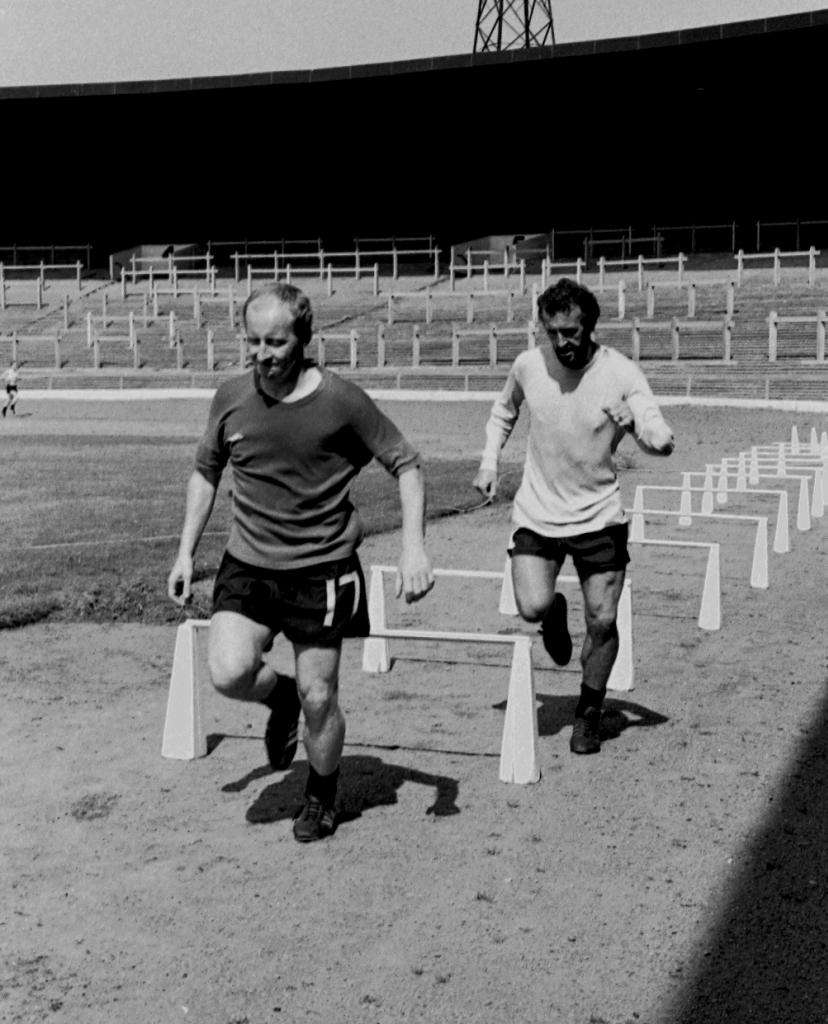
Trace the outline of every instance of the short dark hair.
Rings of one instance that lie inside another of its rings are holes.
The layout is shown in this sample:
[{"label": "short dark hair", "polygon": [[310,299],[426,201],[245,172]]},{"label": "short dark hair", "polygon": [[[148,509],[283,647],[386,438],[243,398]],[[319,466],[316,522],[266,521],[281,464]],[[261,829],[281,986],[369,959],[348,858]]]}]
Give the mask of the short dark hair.
[{"label": "short dark hair", "polygon": [[293,317],[293,330],[300,343],[304,346],[308,344],[313,334],[313,316],[309,298],[302,290],[291,284],[280,282],[274,282],[252,292],[245,301],[242,312],[243,322],[246,327],[246,318],[248,309],[251,303],[263,297],[271,297],[281,302],[289,308]]},{"label": "short dark hair", "polygon": [[569,312],[574,306],[581,310],[582,321],[590,333],[595,327],[600,315],[600,307],[594,294],[587,288],[568,278],[562,278],[555,284],[550,286],[538,297],[537,306],[539,315],[552,317],[556,314]]}]

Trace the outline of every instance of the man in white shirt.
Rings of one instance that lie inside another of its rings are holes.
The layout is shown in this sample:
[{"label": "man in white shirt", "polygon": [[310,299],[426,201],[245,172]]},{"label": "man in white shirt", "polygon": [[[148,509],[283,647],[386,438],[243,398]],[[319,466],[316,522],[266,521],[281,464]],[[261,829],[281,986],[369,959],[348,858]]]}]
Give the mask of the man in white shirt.
[{"label": "man in white shirt", "polygon": [[596,297],[586,288],[564,277],[538,297],[538,315],[550,343],[521,353],[511,367],[505,387],[493,405],[486,429],[486,444],[474,485],[487,498],[496,493],[498,455],[511,433],[525,401],[531,418],[523,479],[514,500],[509,551],[518,613],[528,622],[540,622],[544,646],[556,664],[567,665],[572,653],[565,596],[556,592],[556,580],[567,554],[571,556],[580,580],[584,604],[586,634],[581,654],[583,675],[570,747],[573,753],[585,754],[599,752],[601,711],[610,673],[618,652],[617,609],[628,563],[627,524],[612,455],[626,432],[632,433],[641,450],[653,455],[670,455],[675,440],[638,365],[617,351],[596,342],[594,334],[600,311]]}]

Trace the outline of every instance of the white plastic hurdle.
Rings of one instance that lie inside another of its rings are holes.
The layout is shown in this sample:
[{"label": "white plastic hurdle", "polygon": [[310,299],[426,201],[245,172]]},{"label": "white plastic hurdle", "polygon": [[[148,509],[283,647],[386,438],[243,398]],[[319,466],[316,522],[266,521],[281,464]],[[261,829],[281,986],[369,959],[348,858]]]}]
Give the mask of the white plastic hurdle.
[{"label": "white plastic hurdle", "polygon": [[717,632],[721,627],[721,585],[720,562],[720,545],[716,543],[675,540],[663,540],[645,539],[643,533],[643,516],[634,505],[630,522],[629,542],[648,546],[681,548],[706,550],[708,554],[699,613],[697,621],[699,628]]},{"label": "white plastic hurdle", "polygon": [[826,505],[826,479],[828,475],[828,452],[811,454],[788,454],[781,446],[775,454],[767,456],[759,454],[752,449],[747,459],[747,484],[749,488],[759,479],[760,470],[774,468],[774,473],[778,477],[791,470],[795,476],[805,473],[813,473],[810,510],[811,518],[823,518]]},{"label": "white plastic hurdle", "polygon": [[643,507],[643,501],[636,501],[633,508],[626,511],[640,517],[647,515],[656,515],[672,518],[695,518],[751,522],[756,524],[753,555],[750,576],[750,586],[754,588],[765,589],[769,586],[768,573],[768,516],[755,516],[724,513],[691,513],[686,510],[674,511],[659,509],[650,509]]},{"label": "white plastic hurdle", "polygon": [[731,476],[736,478],[736,491],[749,491],[753,484],[765,480],[799,480],[799,498],[797,514],[797,528],[801,531],[810,530],[813,518],[820,518],[824,515],[825,503],[824,479],[826,463],[822,458],[818,458],[819,465],[790,464],[791,457],[782,455],[768,459],[747,460],[743,454],[737,458],[723,459],[718,468],[717,500],[719,504],[727,504],[727,481]]},{"label": "white plastic hurdle", "polygon": [[[372,638],[384,644],[390,638],[511,644],[513,648],[506,714],[501,744],[500,779],[505,782],[524,784],[536,782],[541,778],[537,755],[538,735],[531,656],[531,639],[527,636],[392,630],[372,626]],[[192,619],[178,626],[167,704],[162,743],[162,757],[174,759],[191,760],[207,755],[207,739],[202,723],[200,693],[199,665],[202,655],[200,647],[210,621]],[[362,668],[367,671],[381,671],[381,668],[367,668],[365,655]]]},{"label": "white plastic hurdle", "polygon": [[[372,626],[372,636],[364,640],[363,667],[366,671],[379,672],[389,671],[391,662],[387,639],[374,635],[374,627],[385,629],[386,623],[383,575],[397,573],[397,567],[387,565],[373,565],[371,569],[368,594],[369,616]],[[632,580],[627,576],[618,609],[619,652],[608,681],[608,689],[624,693],[634,688],[634,678],[632,631]],[[479,570],[434,569],[435,576],[500,581],[501,586],[498,609],[500,614],[514,616],[518,614],[514,593],[509,559],[507,558],[503,572]],[[558,584],[575,585],[580,583],[576,575],[558,575]]]},{"label": "white plastic hurdle", "polygon": [[[705,471],[690,471],[682,474],[684,482],[681,487],[670,487],[655,485],[642,485],[643,490],[682,491],[681,508],[682,514],[688,517],[692,514],[692,494],[701,492],[702,496],[700,512],[708,514],[713,513],[714,503],[713,478],[714,465],[708,464]],[[773,548],[774,553],[781,554],[789,553],[791,549],[790,542],[788,492],[783,488],[752,488],[748,491],[733,488],[727,488],[726,493],[741,493],[751,496],[770,496],[776,498],[778,503],[775,521]],[[691,481],[693,477],[703,477],[702,487],[692,486]]]}]

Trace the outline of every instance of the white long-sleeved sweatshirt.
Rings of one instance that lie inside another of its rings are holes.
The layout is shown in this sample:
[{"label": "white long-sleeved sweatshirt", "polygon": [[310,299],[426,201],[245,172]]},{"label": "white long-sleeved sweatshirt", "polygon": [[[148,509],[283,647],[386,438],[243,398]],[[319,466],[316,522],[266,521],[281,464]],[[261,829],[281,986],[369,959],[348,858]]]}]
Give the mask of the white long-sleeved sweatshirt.
[{"label": "white long-sleeved sweatshirt", "polygon": [[626,520],[620,495],[620,486],[612,460],[617,427],[604,410],[624,399],[634,416],[634,435],[640,447],[654,454],[669,454],[673,446],[673,433],[663,417],[643,374],[635,363],[617,351],[600,344],[590,362],[581,370],[568,370],[551,354],[547,360],[539,347],[525,351],[515,359],[501,394],[494,402],[486,428],[486,442],[480,467],[496,471],[499,452],[510,436],[525,401],[530,417],[527,452],[522,481],[514,500],[512,521],[515,528],[526,527],[544,536],[561,537],[589,533]]}]

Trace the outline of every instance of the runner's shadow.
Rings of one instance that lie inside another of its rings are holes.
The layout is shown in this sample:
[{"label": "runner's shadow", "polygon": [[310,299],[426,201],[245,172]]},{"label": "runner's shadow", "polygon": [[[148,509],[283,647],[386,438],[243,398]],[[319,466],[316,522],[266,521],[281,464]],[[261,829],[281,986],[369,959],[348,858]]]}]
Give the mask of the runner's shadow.
[{"label": "runner's shadow", "polygon": [[[458,814],[457,799],[459,787],[456,778],[430,774],[402,765],[388,764],[376,757],[361,755],[343,757],[340,768],[339,794],[337,804],[337,825],[359,818],[363,812],[379,806],[390,806],[397,803],[397,792],[404,782],[413,782],[436,790],[434,798],[425,813],[439,817]],[[300,763],[277,782],[266,787],[258,796],[247,812],[247,821],[254,824],[263,824],[293,818],[303,798],[307,771],[306,764]],[[257,769],[238,782],[222,787],[224,791],[238,791],[255,779],[270,773],[270,768]]]},{"label": "runner's shadow", "polygon": [[[605,699],[600,732],[602,740],[614,740],[629,728],[660,726],[668,721],[667,717],[635,702],[610,696]],[[538,730],[540,736],[549,736],[557,734],[572,724],[577,699],[572,696],[551,696],[538,694],[537,698],[540,704],[538,711]]]}]

